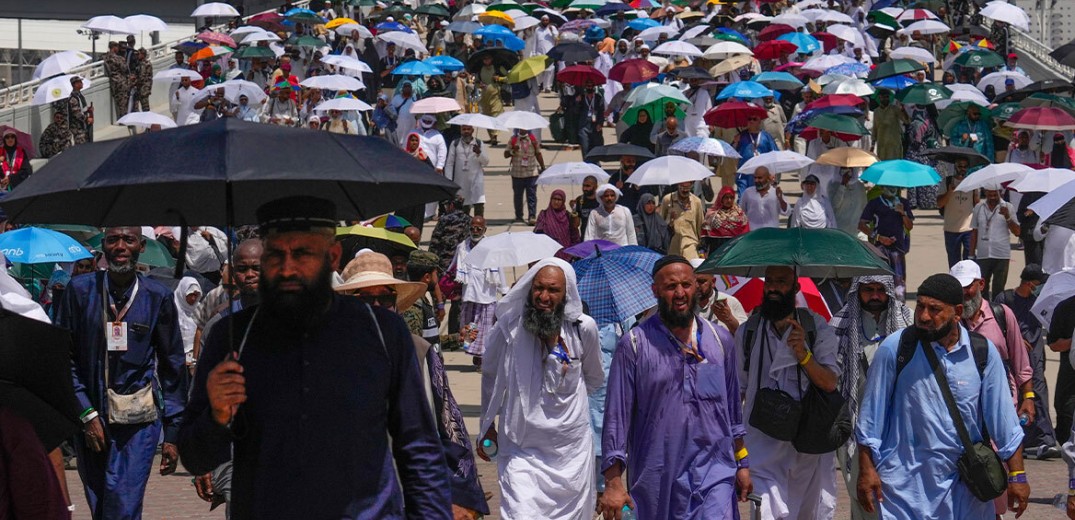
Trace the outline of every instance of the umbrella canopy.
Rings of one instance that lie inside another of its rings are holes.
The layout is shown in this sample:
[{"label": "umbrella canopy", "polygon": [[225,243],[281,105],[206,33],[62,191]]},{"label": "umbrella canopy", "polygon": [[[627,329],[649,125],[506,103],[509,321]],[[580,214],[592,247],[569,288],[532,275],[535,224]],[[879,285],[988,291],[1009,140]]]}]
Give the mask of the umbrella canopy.
[{"label": "umbrella canopy", "polygon": [[706,123],[723,128],[741,128],[746,127],[749,119],[754,118],[765,119],[768,115],[767,111],[760,106],[753,103],[738,101],[729,101],[721,104],[705,113],[703,117]]},{"label": "umbrella canopy", "polygon": [[205,31],[196,35],[195,38],[210,44],[227,45],[225,46],[236,47],[237,45],[234,39],[230,36],[222,33],[210,31]]},{"label": "umbrella canopy", "polygon": [[956,188],[957,191],[972,192],[982,189],[1000,189],[1002,185],[1018,179],[1034,170],[1029,166],[1017,163],[994,163],[986,166],[965,177]]},{"label": "umbrella canopy", "polygon": [[925,70],[925,66],[921,63],[913,59],[895,59],[878,64],[868,75],[867,78],[870,82],[894,76],[899,76],[913,73],[921,70]]},{"label": "umbrella canopy", "polygon": [[668,186],[685,182],[702,180],[713,176],[713,172],[697,161],[681,156],[663,156],[648,161],[637,168],[635,172],[630,175],[626,182],[639,186],[653,185],[658,186]]},{"label": "umbrella canopy", "polygon": [[831,83],[824,87],[823,93],[828,94],[850,94],[862,97],[871,96],[876,90],[863,80],[856,78],[848,78],[848,79]]},{"label": "umbrella canopy", "polygon": [[535,130],[549,128],[549,121],[540,115],[532,112],[524,111],[512,111],[505,112],[495,118],[502,128],[510,129]]},{"label": "umbrella canopy", "polygon": [[443,18],[447,18],[450,16],[450,12],[446,6],[440,4],[430,3],[418,7],[415,11],[416,14],[424,14],[435,17]]},{"label": "umbrella canopy", "polygon": [[0,310],[0,405],[11,408],[33,425],[35,432],[47,451],[51,451],[80,430],[82,425],[79,416],[82,410],[74,390],[71,375],[71,353],[74,349],[69,331],[5,310]]},{"label": "umbrella canopy", "polygon": [[790,73],[785,72],[765,71],[751,79],[756,82],[774,90],[794,90],[801,89],[804,85],[800,80]]},{"label": "umbrella canopy", "polygon": [[153,77],[154,82],[155,81],[179,82],[184,77],[191,79],[191,81],[199,81],[203,79],[197,71],[183,68],[173,68],[171,69],[166,69],[156,73]]},{"label": "umbrella canopy", "polygon": [[757,155],[749,159],[739,168],[738,173],[753,174],[758,167],[766,167],[772,174],[776,174],[795,171],[813,164],[815,161],[803,155],[790,150],[784,151],[778,150]]},{"label": "umbrella canopy", "polygon": [[807,124],[811,127],[828,130],[836,133],[857,135],[862,136],[870,133],[859,120],[851,116],[827,113],[823,113],[808,119]]},{"label": "umbrella canopy", "polygon": [[692,44],[682,41],[674,40],[670,40],[656,47],[652,52],[654,54],[670,56],[678,56],[697,57],[703,55],[702,51]]},{"label": "umbrella canopy", "polygon": [[554,256],[563,246],[547,235],[527,231],[525,232],[506,232],[484,238],[467,256],[468,263],[474,267],[483,268],[510,267],[524,265]]},{"label": "umbrella canopy", "polygon": [[235,52],[231,47],[211,45],[194,52],[190,57],[188,61],[193,62],[203,60],[213,60],[220,56]]},{"label": "umbrella canopy", "polygon": [[989,74],[983,77],[977,84],[977,88],[984,92],[988,86],[993,86],[996,92],[1003,92],[1005,88],[1005,83],[1010,79],[1014,84],[1016,89],[1020,89],[1026,87],[1032,83],[1031,79],[1024,75],[1017,72],[1009,71],[997,71]]},{"label": "umbrella canopy", "polygon": [[478,113],[469,113],[456,115],[447,122],[449,124],[494,130],[502,130],[504,129],[496,119],[492,117]]},{"label": "umbrella canopy", "polygon": [[592,65],[571,65],[561,70],[555,77],[560,81],[572,85],[581,87],[588,83],[593,85],[604,84],[606,80],[605,76]]},{"label": "umbrella canopy", "polygon": [[[955,146],[948,146],[929,150],[923,153],[940,161],[954,163],[959,160],[968,160],[968,167],[986,166],[992,162],[988,158],[971,148]],[[978,175],[980,171],[975,171],[974,176]]]},{"label": "umbrella canopy", "polygon": [[329,74],[320,76],[312,76],[300,82],[299,85],[308,88],[330,90],[337,91],[341,90],[350,91],[356,91],[364,88],[363,82],[353,77],[339,74]]},{"label": "umbrella canopy", "polygon": [[216,2],[210,2],[201,5],[192,12],[190,17],[236,17],[241,15],[233,6],[226,3]]},{"label": "umbrella canopy", "polygon": [[1060,303],[1075,295],[1075,271],[1069,271],[1065,270],[1052,274],[1044,284],[1031,309],[1031,313],[1041,321],[1044,327],[1049,327],[1052,321],[1053,313]]},{"label": "umbrella canopy", "polygon": [[367,64],[356,58],[348,56],[338,55],[329,55],[322,58],[322,63],[335,66],[341,68],[362,72],[372,73],[372,69]]},{"label": "umbrella canopy", "polygon": [[901,90],[897,93],[896,97],[901,103],[921,105],[933,104],[939,101],[951,98],[953,92],[943,85],[936,83],[924,83],[910,86]]},{"label": "umbrella canopy", "polygon": [[155,16],[144,14],[137,14],[124,17],[124,20],[131,29],[138,32],[160,32],[168,30],[168,25],[162,20]]},{"label": "umbrella canopy", "polygon": [[611,251],[602,252],[598,249],[596,253],[573,264],[577,278],[580,297],[587,306],[588,313],[599,324],[619,323],[644,311],[655,306],[657,302],[651,289],[653,280],[651,272],[655,263],[663,256],[644,247],[635,245],[622,247]]},{"label": "umbrella canopy", "polygon": [[607,182],[610,177],[610,175],[597,165],[591,163],[581,162],[567,162],[554,164],[541,173],[538,177],[537,184],[558,185],[581,185],[587,176],[595,176],[599,185]]},{"label": "umbrella canopy", "polygon": [[961,101],[951,103],[941,111],[937,119],[937,125],[946,136],[951,130],[953,126],[966,117],[967,110],[972,106],[976,106],[980,110],[982,119],[988,121],[993,115],[992,111],[978,103],[970,101]]},{"label": "umbrella canopy", "polygon": [[722,41],[707,47],[701,57],[713,60],[722,60],[737,55],[752,55],[753,53],[750,49],[741,43],[728,41]]},{"label": "umbrella canopy", "polygon": [[71,79],[77,77],[82,79],[83,85],[83,90],[88,89],[92,84],[91,80],[77,75],[62,75],[48,80],[40,84],[34,94],[31,105],[42,105],[69,98],[73,90],[71,83]]},{"label": "umbrella canopy", "polygon": [[[715,288],[719,291],[718,300],[723,293],[734,296],[742,305],[745,312],[750,313],[756,308],[761,305],[764,294],[764,278],[743,278],[725,275],[715,279]],[[798,282],[801,290],[796,294],[796,306],[808,308],[827,320],[831,319],[831,312],[827,304],[812,280],[806,277],[799,277]]]},{"label": "umbrella canopy", "polygon": [[[138,263],[144,265],[151,267],[175,268],[176,260],[164,244],[156,240],[151,240],[147,239],[145,243],[145,250],[139,254]],[[86,240],[86,244],[96,250],[100,251],[102,242],[104,237],[104,233],[99,233]]]},{"label": "umbrella canopy", "polygon": [[[465,68],[465,64],[461,61],[451,56],[442,55],[440,56],[433,56],[423,60],[423,62],[445,72],[454,72],[463,70]],[[434,6],[439,4],[430,4]]]},{"label": "umbrella canopy", "polygon": [[414,60],[409,62],[403,63],[392,70],[392,75],[403,76],[429,76],[444,75],[443,71],[436,67],[421,61]]},{"label": "umbrella canopy", "polygon": [[27,159],[31,159],[37,156],[32,135],[7,125],[0,125],[0,136],[10,131],[15,133],[17,146],[22,147],[26,153]]},{"label": "umbrella canopy", "polygon": [[1060,187],[1045,195],[1028,207],[1037,214],[1043,222],[1047,222],[1054,215],[1058,217],[1065,213],[1071,214],[1070,210],[1075,208],[1075,182],[1071,182]]},{"label": "umbrella canopy", "polygon": [[[363,237],[366,244],[382,242],[381,246],[387,246],[391,249],[400,248],[412,250],[417,248],[413,241],[403,233],[389,231],[385,228],[394,227],[388,224],[407,224],[399,227],[406,227],[411,224],[404,219],[390,215],[386,217],[398,220],[390,223],[384,215],[373,221],[372,225],[357,225],[337,228],[336,237],[350,236]],[[379,220],[384,225],[376,225]]]},{"label": "umbrella canopy", "polygon": [[613,80],[626,84],[647,82],[654,78],[659,74],[660,70],[656,64],[644,59],[632,59],[630,60],[625,60],[613,66],[609,72],[609,78]]},{"label": "umbrella canopy", "polygon": [[81,26],[82,28],[102,33],[117,34],[136,34],[138,31],[134,29],[123,19],[113,15],[103,15],[94,17],[89,20]]},{"label": "umbrella canopy", "polygon": [[625,143],[615,143],[617,144],[599,146],[592,148],[585,156],[585,160],[594,160],[602,162],[612,162],[619,161],[624,156],[631,156],[649,159],[654,157],[654,153],[646,148]]},{"label": "umbrella canopy", "polygon": [[917,31],[923,35],[941,34],[951,32],[951,28],[945,24],[937,20],[921,20],[913,23],[901,30],[902,33],[907,34],[912,34]]},{"label": "umbrella canopy", "polygon": [[732,84],[724,88],[716,97],[717,100],[721,100],[733,98],[748,100],[769,97],[774,95],[770,89],[759,83],[754,81],[741,81]]},{"label": "umbrella canopy", "polygon": [[463,110],[454,98],[440,97],[428,97],[414,103],[411,109],[411,113],[416,114],[432,114],[450,112],[459,112]]},{"label": "umbrella canopy", "polygon": [[378,217],[369,222],[370,225],[374,227],[386,229],[403,229],[412,225],[407,219],[393,214],[387,214]]},{"label": "umbrella canopy", "polygon": [[266,58],[271,58],[275,57],[275,53],[271,48],[252,46],[243,47],[235,53],[235,57],[243,59]]},{"label": "umbrella canopy", "polygon": [[706,155],[733,158],[738,159],[740,156],[731,145],[721,140],[713,138],[696,136],[686,138],[682,139],[672,145],[669,150],[684,153],[688,153],[692,152]]},{"label": "umbrella canopy", "polygon": [[156,125],[162,129],[175,128],[177,125],[172,118],[152,112],[130,112],[117,120],[115,124],[140,128],[150,128]]},{"label": "umbrella canopy", "polygon": [[34,227],[27,227],[0,234],[0,250],[9,262],[28,264],[72,262],[93,256],[74,239],[68,235],[57,231]]},{"label": "umbrella canopy", "polygon": [[906,188],[935,185],[941,181],[941,177],[934,168],[926,165],[906,160],[888,160],[877,162],[866,169],[861,176],[861,180],[881,186],[886,186]]},{"label": "umbrella canopy", "polygon": [[[484,27],[480,23],[469,21],[454,21],[449,24],[448,29],[454,33],[472,34]],[[474,5],[479,5],[477,4],[470,4],[467,6]]]},{"label": "umbrella canopy", "polygon": [[1020,110],[1009,118],[1005,125],[1014,128],[1034,130],[1063,131],[1075,129],[1075,118],[1065,111],[1058,108],[1032,107]]},{"label": "umbrella canopy", "polygon": [[1069,169],[1057,168],[1047,168],[1040,170],[1036,170],[1025,173],[1022,177],[1015,180],[1008,185],[1008,188],[1024,193],[1033,192],[1038,192],[1047,193],[1055,190],[1066,184],[1075,181],[1075,172]]},{"label": "umbrella canopy", "polygon": [[1006,62],[998,53],[989,50],[977,48],[963,52],[955,59],[953,63],[962,67],[975,68],[986,68],[1003,66]]},{"label": "umbrella canopy", "polygon": [[795,32],[795,30],[792,26],[784,24],[770,24],[759,32],[757,36],[758,41],[767,41],[775,39],[782,35]]},{"label": "umbrella canopy", "polygon": [[466,64],[466,70],[471,73],[478,74],[483,66],[485,57],[492,57],[494,67],[502,68],[506,70],[510,70],[519,62],[519,58],[517,54],[504,48],[485,48],[471,54],[468,58]]},{"label": "umbrella canopy", "polygon": [[837,229],[773,228],[764,228],[753,230],[730,241],[714,252],[697,268],[695,272],[751,277],[762,277],[769,266],[794,266],[800,276],[812,278],[843,278],[879,274],[891,274],[889,266],[862,242],[845,232]]},{"label": "umbrella canopy", "polygon": [[786,41],[796,46],[796,52],[803,54],[811,54],[821,49],[821,43],[817,38],[805,33],[794,32],[781,35],[775,41]]},{"label": "umbrella canopy", "polygon": [[[234,118],[223,118],[210,122],[73,147],[53,159],[4,198],[0,205],[14,222],[75,223],[100,226],[152,222],[162,225],[179,225],[184,217],[189,225],[236,225],[257,223],[256,209],[267,202],[291,196],[309,196],[327,199],[336,206],[337,220],[370,218],[403,207],[447,199],[459,189],[456,185],[385,140],[238,121]],[[304,151],[299,154],[249,154],[249,150],[277,146]]]},{"label": "umbrella canopy", "polygon": [[709,73],[714,77],[729,73],[752,64],[754,59],[749,55],[735,55],[724,60],[709,69]]},{"label": "umbrella canopy", "polygon": [[[353,19],[345,17],[340,17],[330,20],[325,23],[325,28],[332,30],[337,28],[343,25],[359,25],[359,22]],[[444,8],[438,4],[429,4],[429,5]],[[446,9],[443,10],[446,12]]]},{"label": "umbrella canopy", "polygon": [[933,54],[927,50],[922,48],[907,46],[901,47],[891,52],[890,57],[893,59],[911,59],[927,65],[932,63],[936,63],[937,61]]},{"label": "umbrella canopy", "polygon": [[57,75],[66,74],[75,68],[87,63],[92,59],[89,55],[80,51],[68,50],[53,54],[43,60],[38,64],[33,73],[32,79],[40,79],[49,78]]},{"label": "umbrella canopy", "polygon": [[319,112],[326,112],[331,110],[348,111],[364,111],[373,110],[373,107],[362,101],[351,97],[339,97],[323,102],[315,108]]},{"label": "umbrella canopy", "polygon": [[568,63],[575,63],[595,60],[599,54],[593,46],[578,42],[565,42],[555,46],[547,53],[550,58]]},{"label": "umbrella canopy", "polygon": [[484,24],[491,24],[502,25],[510,28],[514,28],[514,21],[511,16],[499,11],[493,11],[487,10],[486,12],[482,13],[478,16],[478,21]]},{"label": "umbrella canopy", "polygon": [[991,1],[978,13],[983,17],[1007,23],[1023,31],[1030,32],[1030,19],[1028,14],[1021,8],[1013,4],[1001,1]]},{"label": "umbrella canopy", "polygon": [[864,168],[870,166],[878,161],[877,156],[868,151],[859,148],[847,147],[837,147],[829,150],[818,156],[815,162],[818,164],[836,166],[843,168]]},{"label": "umbrella canopy", "polygon": [[856,63],[853,58],[847,56],[839,55],[827,54],[813,57],[806,61],[800,68],[810,71],[823,72],[838,66],[852,63]]}]

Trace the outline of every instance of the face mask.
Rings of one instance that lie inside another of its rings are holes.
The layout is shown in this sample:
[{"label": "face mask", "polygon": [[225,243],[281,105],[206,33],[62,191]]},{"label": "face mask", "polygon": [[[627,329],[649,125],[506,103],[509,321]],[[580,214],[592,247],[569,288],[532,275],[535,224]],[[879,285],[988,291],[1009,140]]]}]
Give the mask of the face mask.
[{"label": "face mask", "polygon": [[588,87],[585,89],[586,93],[590,94],[595,92],[595,88],[593,87]]},{"label": "face mask", "polygon": [[882,196],[888,199],[893,199],[897,197],[897,192],[894,188],[882,188]]}]

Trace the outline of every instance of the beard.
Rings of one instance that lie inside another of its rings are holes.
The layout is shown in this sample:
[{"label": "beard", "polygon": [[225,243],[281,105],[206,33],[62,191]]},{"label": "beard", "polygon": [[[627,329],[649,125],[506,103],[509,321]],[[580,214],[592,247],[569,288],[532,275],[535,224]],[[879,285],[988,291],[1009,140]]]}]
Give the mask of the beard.
[{"label": "beard", "polygon": [[781,293],[774,291],[769,291],[765,296],[761,304],[760,312],[763,318],[769,321],[778,321],[785,318],[794,312],[796,305],[795,293]]},{"label": "beard", "polygon": [[663,299],[658,300],[658,310],[660,317],[667,327],[672,328],[684,328],[690,326],[699,303],[699,295],[696,291],[693,296],[687,311],[679,312],[675,311],[672,307],[672,303]]},{"label": "beard", "polygon": [[106,259],[108,266],[108,270],[113,273],[120,274],[124,274],[132,272],[136,270],[139,257],[139,252],[135,251],[132,251],[128,260],[122,263],[118,263],[114,259],[110,258],[106,255]]},{"label": "beard", "polygon": [[879,312],[884,311],[887,307],[887,303],[877,300],[870,300],[866,302],[861,304],[861,308],[869,312]]},{"label": "beard", "polygon": [[973,318],[981,308],[983,297],[980,291],[964,301],[964,309],[961,317],[966,320],[969,320]]},{"label": "beard", "polygon": [[937,329],[932,329],[915,324],[915,327],[919,340],[930,343],[938,341],[950,334],[954,326],[954,321],[949,321],[944,325]]},{"label": "beard", "polygon": [[[258,291],[261,304],[279,318],[296,322],[306,322],[323,311],[325,305],[332,297],[332,271],[330,258],[326,255],[321,269],[313,280],[304,280],[299,277],[268,279],[263,270],[259,280]],[[280,284],[286,281],[299,281],[303,288],[297,292],[284,291],[279,288]]]},{"label": "beard", "polygon": [[523,321],[523,325],[524,329],[539,338],[544,339],[548,339],[556,337],[560,332],[562,327],[566,303],[561,301],[553,311],[543,311],[534,307],[531,301],[527,300],[525,306]]}]

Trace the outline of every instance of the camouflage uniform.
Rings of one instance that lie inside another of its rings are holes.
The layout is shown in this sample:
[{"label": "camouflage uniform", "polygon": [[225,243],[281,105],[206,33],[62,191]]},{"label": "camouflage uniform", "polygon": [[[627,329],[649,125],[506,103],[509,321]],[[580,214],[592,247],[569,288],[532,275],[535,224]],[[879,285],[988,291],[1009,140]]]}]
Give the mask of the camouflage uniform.
[{"label": "camouflage uniform", "polygon": [[129,76],[130,72],[125,58],[114,52],[110,52],[104,56],[104,64],[110,83],[111,94],[115,107],[115,116],[117,119],[126,115],[130,91]]},{"label": "camouflage uniform", "polygon": [[40,138],[39,143],[38,150],[42,158],[49,158],[54,156],[72,146],[72,135],[65,122],[61,123],[52,123],[44,130]]},{"label": "camouflage uniform", "polygon": [[133,106],[135,110],[147,111],[151,111],[149,100],[152,91],[153,75],[153,67],[148,57],[145,59],[139,59],[137,62],[137,95],[135,104]]},{"label": "camouflage uniform", "polygon": [[[403,317],[410,331],[414,334],[427,340],[433,345],[435,350],[439,351],[440,338],[439,333],[439,325],[434,307],[429,301],[427,293],[408,309],[403,312]],[[439,269],[439,257],[429,252],[417,250],[411,252],[408,261],[408,267],[420,266]]]},{"label": "camouflage uniform", "polygon": [[439,265],[442,272],[447,270],[454,256],[457,245],[470,236],[471,216],[461,210],[463,204],[457,201],[452,211],[441,215],[432,234],[429,248],[430,252],[436,254],[439,259]]},{"label": "camouflage uniform", "polygon": [[89,128],[88,115],[84,112],[80,102],[74,95],[69,98],[57,101],[52,103],[52,111],[65,114],[65,130],[73,136],[75,144],[81,144],[89,142]]}]

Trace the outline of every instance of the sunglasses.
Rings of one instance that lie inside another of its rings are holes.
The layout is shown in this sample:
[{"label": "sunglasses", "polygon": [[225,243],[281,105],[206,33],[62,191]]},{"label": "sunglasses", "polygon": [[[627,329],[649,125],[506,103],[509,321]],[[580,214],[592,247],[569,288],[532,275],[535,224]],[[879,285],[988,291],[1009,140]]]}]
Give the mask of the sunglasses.
[{"label": "sunglasses", "polygon": [[395,306],[397,299],[395,292],[390,292],[390,293],[375,295],[367,295],[361,294],[357,295],[357,298],[371,306],[376,306],[388,308]]}]

